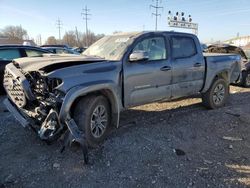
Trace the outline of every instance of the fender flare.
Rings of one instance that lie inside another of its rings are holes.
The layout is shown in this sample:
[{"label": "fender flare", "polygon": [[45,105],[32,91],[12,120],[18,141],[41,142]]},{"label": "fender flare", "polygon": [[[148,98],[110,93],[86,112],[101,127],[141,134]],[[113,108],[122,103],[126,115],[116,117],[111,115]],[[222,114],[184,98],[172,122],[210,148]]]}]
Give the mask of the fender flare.
[{"label": "fender flare", "polygon": [[[216,77],[221,77],[225,79],[230,85],[230,78],[231,76],[230,71],[229,69],[225,69],[214,73],[213,76],[208,79],[207,78],[209,77],[206,78],[204,87],[201,92],[201,93],[205,93],[211,86],[211,85],[214,81]],[[227,75],[222,75],[222,74],[226,74]]]},{"label": "fender flare", "polygon": [[117,90],[115,89],[117,86],[111,82],[105,82],[101,83],[97,83],[99,84],[94,83],[86,84],[77,86],[70,89],[65,96],[62,105],[60,109],[59,118],[60,122],[64,124],[65,121],[71,119],[70,113],[73,103],[80,97],[86,96],[88,94],[93,92],[97,92],[103,90],[107,90],[109,94],[106,96],[110,102],[111,106],[112,116],[112,125],[119,127],[119,122],[121,106],[121,102]]}]

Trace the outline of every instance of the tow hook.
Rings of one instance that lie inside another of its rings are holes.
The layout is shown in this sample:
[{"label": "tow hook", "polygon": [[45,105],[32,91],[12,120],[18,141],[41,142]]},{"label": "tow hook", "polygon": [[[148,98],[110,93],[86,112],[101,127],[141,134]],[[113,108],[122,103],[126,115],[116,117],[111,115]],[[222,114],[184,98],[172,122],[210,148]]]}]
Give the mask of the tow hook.
[{"label": "tow hook", "polygon": [[83,153],[84,159],[84,163],[87,164],[88,164],[89,160],[88,155],[88,148],[84,135],[79,129],[74,120],[70,118],[65,121],[68,128],[68,129],[65,134],[64,138],[64,142],[62,147],[61,150],[62,153],[67,145],[71,145],[72,142],[76,142],[79,143]]}]

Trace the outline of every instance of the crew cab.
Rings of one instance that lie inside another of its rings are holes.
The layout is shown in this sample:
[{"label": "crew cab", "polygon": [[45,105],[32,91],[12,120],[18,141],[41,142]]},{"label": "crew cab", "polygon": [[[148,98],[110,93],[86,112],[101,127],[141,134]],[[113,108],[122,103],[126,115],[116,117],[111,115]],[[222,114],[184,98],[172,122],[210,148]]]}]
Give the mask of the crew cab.
[{"label": "crew cab", "polygon": [[201,94],[203,103],[207,108],[214,109],[224,106],[229,96],[229,84],[240,80],[240,56],[228,54],[203,54],[198,38],[194,35],[185,33],[169,32],[144,32],[122,33],[104,37],[91,46],[80,56],[50,56],[16,59],[5,67],[4,84],[8,97],[5,101],[7,107],[24,127],[29,126],[36,130],[42,140],[53,141],[62,135],[67,135],[76,141],[83,142],[83,137],[88,146],[95,147],[103,141],[111,127],[118,127],[120,112],[128,108],[158,101],[167,101],[196,94]]}]

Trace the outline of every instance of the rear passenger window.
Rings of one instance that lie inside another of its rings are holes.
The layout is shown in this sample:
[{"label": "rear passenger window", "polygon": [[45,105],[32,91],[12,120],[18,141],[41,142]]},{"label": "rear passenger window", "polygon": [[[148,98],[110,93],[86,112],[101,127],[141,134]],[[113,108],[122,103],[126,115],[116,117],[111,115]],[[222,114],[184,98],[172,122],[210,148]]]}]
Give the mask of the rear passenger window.
[{"label": "rear passenger window", "polygon": [[196,46],[194,40],[192,38],[188,37],[172,37],[172,50],[173,58],[185,58],[193,56],[197,54]]},{"label": "rear passenger window", "polygon": [[28,49],[25,49],[25,51],[27,55],[27,57],[36,57],[43,56],[41,55],[45,52]]},{"label": "rear passenger window", "polygon": [[5,60],[12,60],[16,58],[20,58],[21,57],[20,53],[18,49],[4,49],[0,50],[0,59]]}]

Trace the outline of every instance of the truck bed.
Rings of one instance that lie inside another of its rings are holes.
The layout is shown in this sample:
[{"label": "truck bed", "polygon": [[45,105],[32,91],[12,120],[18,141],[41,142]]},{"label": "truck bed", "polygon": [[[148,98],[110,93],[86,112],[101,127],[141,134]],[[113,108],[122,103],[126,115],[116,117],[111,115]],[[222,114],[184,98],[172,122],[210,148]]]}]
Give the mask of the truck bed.
[{"label": "truck bed", "polygon": [[236,81],[240,79],[239,74],[241,71],[241,67],[239,62],[241,59],[242,58],[238,55],[236,54],[232,54],[212,53],[203,53],[204,58],[206,63],[206,74],[205,88],[203,88],[203,90],[207,90],[211,84],[215,76],[216,74],[217,76],[217,71],[225,70],[226,71],[231,74],[227,75],[225,75],[229,77],[229,79],[228,79],[230,83],[233,83],[238,82]]}]

